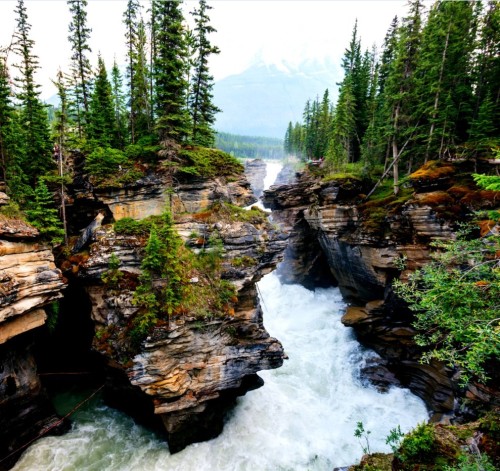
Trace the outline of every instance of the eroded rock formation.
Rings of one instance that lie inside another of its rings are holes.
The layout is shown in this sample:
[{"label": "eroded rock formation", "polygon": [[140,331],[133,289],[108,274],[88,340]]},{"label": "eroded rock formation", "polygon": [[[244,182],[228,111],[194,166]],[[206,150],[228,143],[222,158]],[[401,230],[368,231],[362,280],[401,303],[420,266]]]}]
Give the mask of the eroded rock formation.
[{"label": "eroded rock formation", "polygon": [[32,331],[45,323],[47,317],[44,307],[62,296],[61,291],[65,287],[60,270],[55,267],[53,255],[49,247],[37,242],[38,231],[24,221],[2,217],[0,224],[0,424],[0,469],[8,469],[15,461],[26,445],[36,437],[45,432],[57,433],[64,429],[66,423],[60,422],[41,384],[32,350],[33,342]]},{"label": "eroded rock formation", "polygon": [[[475,191],[454,184],[452,177],[455,170],[447,171],[446,178],[433,178],[424,173],[415,175],[414,189],[397,198],[392,196],[386,197],[375,203],[366,202],[365,196],[371,189],[370,183],[352,179],[323,182],[307,173],[298,174],[296,182],[274,186],[264,193],[264,203],[274,210],[273,216],[290,234],[290,246],[286,251],[290,258],[288,280],[303,282],[315,261],[325,255],[330,270],[344,296],[351,304],[343,318],[345,324],[353,327],[361,341],[377,351],[387,360],[384,365],[368,366],[367,373],[372,380],[383,387],[398,381],[422,397],[438,418],[455,410],[458,387],[453,380],[453,373],[437,362],[425,366],[417,362],[418,350],[413,341],[412,314],[392,295],[391,282],[396,277],[405,278],[411,272],[430,260],[430,241],[455,237],[455,221],[463,219],[470,210],[490,205],[479,190]],[[470,398],[493,400],[499,397],[490,390],[482,396],[471,391],[477,387],[473,385],[465,394]],[[406,268],[401,272],[396,261],[405,259]],[[304,242],[315,238],[317,245],[310,243],[304,248]]]},{"label": "eroded rock formation", "polygon": [[[68,261],[64,267],[70,273],[77,273],[76,282],[84,285],[92,304],[91,314],[96,333],[93,345],[105,358],[108,366],[107,398],[109,403],[123,409],[140,420],[158,428],[162,423],[172,452],[178,451],[190,443],[214,437],[221,432],[224,413],[237,396],[263,384],[256,374],[260,370],[280,367],[285,356],[281,344],[267,333],[264,327],[255,284],[262,276],[274,268],[281,259],[287,242],[286,236],[269,223],[263,213],[254,221],[236,220],[232,217],[210,216],[211,210],[196,214],[191,213],[206,209],[216,201],[242,206],[254,201],[245,178],[226,183],[220,178],[208,181],[179,182],[170,203],[176,218],[176,230],[195,251],[210,239],[210,234],[216,231],[223,244],[222,278],[232,282],[237,288],[238,301],[232,314],[225,317],[205,320],[186,314],[156,328],[133,356],[126,358],[130,351],[127,338],[120,339],[116,331],[126,331],[128,324],[138,310],[132,300],[138,277],[145,239],[140,236],[116,234],[109,224],[96,230],[89,252],[72,265]],[[125,214],[131,217],[155,215],[160,206],[157,199],[135,201],[143,191],[136,188],[132,192],[116,194],[112,204],[108,202],[109,193],[104,196],[102,203],[108,206],[116,219]],[[102,283],[102,276],[108,269],[112,255],[120,261],[120,270],[129,282],[114,290]],[[160,179],[157,188],[147,187],[151,194],[166,195]],[[111,340],[108,332],[114,332]]]}]

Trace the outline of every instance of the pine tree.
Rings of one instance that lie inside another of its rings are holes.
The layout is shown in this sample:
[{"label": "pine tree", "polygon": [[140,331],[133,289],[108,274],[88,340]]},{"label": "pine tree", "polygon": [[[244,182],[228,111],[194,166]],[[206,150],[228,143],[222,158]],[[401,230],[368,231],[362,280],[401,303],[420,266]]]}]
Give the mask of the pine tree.
[{"label": "pine tree", "polygon": [[136,138],[136,134],[135,130],[136,126],[136,110],[134,105],[135,89],[135,74],[137,55],[136,49],[138,33],[137,27],[139,15],[141,7],[138,0],[127,0],[127,7],[124,13],[124,22],[126,29],[125,38],[126,36],[127,54],[127,70],[126,75],[128,82],[129,94],[130,100],[129,104],[130,108],[129,123],[131,142],[135,144]]},{"label": "pine tree", "polygon": [[[410,149],[409,143],[415,131],[414,111],[418,104],[418,99],[415,92],[415,70],[417,66],[421,39],[422,12],[423,4],[421,0],[411,0],[409,13],[404,19],[398,31],[398,38],[395,57],[391,64],[384,91],[385,113],[389,120],[386,125],[389,130],[388,137],[392,155],[392,162],[386,165],[393,168],[394,191],[396,195],[399,191],[399,169],[405,149]],[[411,168],[411,159],[408,166]]]},{"label": "pine tree", "polygon": [[8,80],[8,73],[4,58],[0,56],[0,148],[1,170],[1,180],[5,182],[7,179],[7,167],[12,158],[10,142],[12,135],[12,131],[11,129],[14,110],[11,99],[11,91]]},{"label": "pine tree", "polygon": [[344,80],[340,88],[338,101],[335,110],[335,114],[333,124],[332,136],[329,146],[327,156],[329,161],[335,166],[343,165],[353,160],[354,151],[353,150],[353,143],[356,139],[356,123],[355,119],[356,113],[356,101],[353,93],[352,76],[348,75]]},{"label": "pine tree", "polygon": [[62,228],[62,224],[58,216],[58,211],[53,206],[53,196],[49,191],[43,179],[40,179],[35,189],[34,197],[35,196],[30,209],[26,211],[30,223],[39,230],[41,236],[49,239],[52,243],[57,244],[61,242],[64,235],[64,229]]},{"label": "pine tree", "polygon": [[23,152],[18,159],[19,165],[26,176],[26,182],[34,188],[38,175],[45,173],[54,166],[51,151],[52,147],[50,137],[47,112],[45,106],[40,99],[39,87],[35,82],[34,75],[39,66],[37,58],[32,51],[35,42],[28,37],[31,27],[28,21],[24,0],[19,0],[15,11],[17,15],[17,27],[14,37],[14,50],[20,58],[20,63],[16,65],[20,73],[20,77],[16,78],[19,90],[16,97],[20,105],[20,120],[22,124],[21,133]]},{"label": "pine tree", "polygon": [[293,147],[293,126],[291,121],[290,121],[287,128],[284,139],[284,150],[287,155],[288,155],[292,154],[294,150]]},{"label": "pine tree", "polygon": [[192,126],[191,139],[193,143],[209,147],[213,146],[215,138],[215,132],[213,128],[216,113],[220,111],[213,103],[213,78],[209,72],[208,62],[211,55],[221,52],[217,47],[212,45],[208,39],[208,35],[216,31],[209,23],[209,18],[206,11],[213,8],[207,4],[205,0],[200,0],[199,5],[199,9],[195,9],[192,13],[195,21],[195,41],[196,57],[194,63],[194,72],[191,81],[191,91],[188,103]]},{"label": "pine tree", "polygon": [[418,104],[414,120],[419,122],[416,135],[421,142],[421,150],[425,149],[423,158],[425,162],[430,158],[441,158],[450,152],[451,143],[463,142],[466,138],[466,131],[469,127],[472,103],[472,91],[470,79],[470,71],[471,57],[475,43],[474,38],[475,34],[474,5],[470,2],[449,2],[437,1],[430,11],[428,22],[423,29],[419,59],[415,73]]},{"label": "pine tree", "polygon": [[[486,11],[480,19],[479,26],[478,38],[476,46],[476,53],[472,75],[474,93],[473,120],[480,119],[483,121],[487,118],[488,122],[492,122],[494,126],[496,135],[500,134],[500,4],[496,1],[489,1]],[[471,123],[471,126],[475,126],[475,130],[471,130],[471,134],[474,133],[474,139],[478,138],[477,132],[480,128],[477,124]],[[487,108],[491,116],[487,117],[485,114]],[[484,138],[488,135],[484,133]]]},{"label": "pine tree", "polygon": [[122,149],[124,148],[127,134],[125,97],[123,91],[123,80],[118,66],[115,59],[113,66],[111,76],[111,85],[112,99],[114,111],[114,128],[113,132],[114,140],[112,143],[113,147]]},{"label": "pine tree", "polygon": [[59,106],[55,112],[55,121],[53,127],[54,133],[53,131],[54,138],[61,150],[66,149],[68,140],[70,136],[70,129],[71,123],[69,115],[69,108],[67,84],[64,75],[60,69],[57,74],[57,80],[52,82],[56,87],[59,100]]},{"label": "pine tree", "polygon": [[113,103],[112,90],[111,85],[107,77],[107,71],[102,57],[99,54],[97,74],[95,79],[94,88],[89,105],[89,109],[88,122],[89,120],[88,131],[89,137],[93,140],[95,144],[101,147],[111,147],[115,145],[116,141],[116,137],[115,132],[116,128],[115,121],[115,113]]},{"label": "pine tree", "polygon": [[12,102],[13,98],[6,61],[3,57],[0,57],[0,145],[1,173],[0,177],[7,185],[7,191],[16,201],[20,202],[33,191],[27,184],[27,178],[22,169],[22,165],[24,158],[25,147],[23,144],[23,140],[19,116],[19,112],[15,108]]},{"label": "pine tree", "polygon": [[90,47],[88,43],[90,37],[91,29],[87,27],[87,15],[86,10],[87,4],[87,0],[67,0],[72,16],[72,20],[69,26],[70,35],[68,37],[73,53],[71,57],[72,61],[71,69],[73,80],[74,109],[79,137],[83,138],[83,132],[89,110],[92,71],[88,55],[91,51]]},{"label": "pine tree", "polygon": [[174,0],[167,2],[153,0],[152,5],[155,16],[154,20],[153,29],[155,56],[153,58],[153,70],[154,82],[156,125],[159,134],[160,140],[166,142],[171,141],[182,142],[189,133],[189,116],[186,109],[186,97],[188,86],[186,79],[186,69],[187,55],[183,24],[183,17],[180,5],[181,0]]}]

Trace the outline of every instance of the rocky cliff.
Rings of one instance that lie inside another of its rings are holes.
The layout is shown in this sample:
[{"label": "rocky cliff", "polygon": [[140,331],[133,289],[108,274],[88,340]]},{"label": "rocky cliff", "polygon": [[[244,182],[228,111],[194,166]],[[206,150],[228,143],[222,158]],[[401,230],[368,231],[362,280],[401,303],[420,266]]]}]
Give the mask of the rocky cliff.
[{"label": "rocky cliff", "polygon": [[[264,193],[264,203],[274,210],[273,217],[279,220],[290,234],[291,247],[286,252],[292,255],[288,279],[301,282],[308,281],[313,264],[325,257],[332,275],[345,297],[351,304],[343,318],[344,324],[354,328],[360,340],[380,353],[385,360],[377,365],[368,365],[364,373],[382,388],[395,382],[408,387],[425,400],[431,410],[437,413],[436,420],[455,411],[458,387],[453,380],[453,373],[440,364],[421,365],[417,360],[419,351],[413,342],[412,315],[392,293],[391,282],[396,277],[402,278],[431,259],[429,244],[432,240],[453,238],[457,220],[462,220],[473,210],[491,206],[491,199],[477,189],[470,189],[462,182],[456,182],[464,169],[448,164],[431,166],[413,175],[412,187],[405,188],[397,197],[387,191],[367,200],[366,195],[374,184],[352,178],[346,178],[324,182],[307,172],[298,174],[295,182],[273,187]],[[494,391],[475,385],[465,393],[469,399],[484,400],[499,400]],[[397,261],[405,259],[406,267],[401,273]],[[316,245],[312,243],[304,244],[305,240],[314,240]]]},{"label": "rocky cliff", "polygon": [[[131,347],[127,332],[139,308],[133,303],[133,293],[137,284],[146,237],[142,234],[117,233],[109,223],[96,230],[88,251],[71,257],[62,264],[71,283],[83,286],[91,302],[90,313],[96,334],[93,340],[93,348],[101,354],[107,365],[107,401],[112,405],[122,408],[139,420],[165,432],[172,452],[178,451],[190,443],[214,437],[221,431],[225,412],[237,396],[263,384],[256,374],[260,370],[280,367],[285,356],[281,344],[269,335],[264,328],[255,283],[280,262],[287,241],[286,236],[269,222],[265,213],[259,210],[245,211],[238,208],[255,200],[246,179],[240,176],[229,181],[223,178],[178,180],[173,192],[168,190],[166,180],[159,176],[137,183],[126,189],[95,192],[95,200],[118,221],[123,215],[135,219],[161,214],[166,206],[172,209],[177,231],[194,253],[210,249],[211,234],[216,234],[222,244],[221,278],[236,286],[237,301],[233,300],[225,315],[213,317],[209,313],[183,312],[173,316],[168,323],[160,323],[139,346]],[[119,260],[120,284],[112,286],[102,282],[113,256]],[[190,280],[195,291],[205,283],[194,273]]]},{"label": "rocky cliff", "polygon": [[60,421],[48,398],[37,373],[37,367],[33,354],[33,330],[45,324],[47,317],[45,307],[62,296],[62,290],[65,286],[61,273],[56,267],[51,249],[37,241],[39,231],[21,220],[0,216],[0,421],[2,425],[0,432],[0,469],[8,469],[28,444],[38,436],[47,432],[58,433],[64,429],[65,423]]}]

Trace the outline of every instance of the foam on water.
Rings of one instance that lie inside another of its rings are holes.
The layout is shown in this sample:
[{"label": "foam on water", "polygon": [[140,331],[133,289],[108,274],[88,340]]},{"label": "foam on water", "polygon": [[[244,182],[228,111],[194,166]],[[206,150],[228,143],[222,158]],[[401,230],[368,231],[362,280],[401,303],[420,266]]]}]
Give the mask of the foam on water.
[{"label": "foam on water", "polygon": [[[266,329],[281,341],[289,358],[280,369],[259,373],[265,380],[265,386],[238,399],[237,406],[228,419],[223,432],[218,438],[188,447],[180,453],[171,456],[165,444],[149,431],[135,424],[132,419],[95,401],[75,414],[72,430],[66,435],[41,439],[27,450],[14,469],[19,471],[256,471],[330,471],[336,466],[344,466],[360,461],[363,451],[353,434],[359,420],[370,432],[370,451],[390,451],[384,440],[391,429],[399,425],[404,432],[429,418],[423,402],[407,390],[394,388],[383,394],[361,383],[358,373],[360,367],[373,353],[361,348],[350,330],[339,321],[345,307],[338,289],[318,289],[312,292],[298,285],[282,285],[276,274],[270,273],[259,282]],[[273,183],[281,168],[281,163],[267,162],[265,189]],[[73,398],[74,405],[82,398]]]},{"label": "foam on water", "polygon": [[265,277],[258,285],[263,298],[265,324],[270,333],[281,340],[289,357],[282,368],[261,373],[265,380],[265,386],[241,398],[228,420],[222,434],[214,440],[190,446],[178,454],[170,455],[163,442],[122,414],[97,402],[77,414],[71,431],[64,436],[43,438],[30,448],[16,466],[14,470],[78,470],[99,471],[103,470],[234,471],[274,471],[327,470],[357,462],[363,453],[361,447],[353,435],[357,422],[361,421],[370,432],[371,451],[386,451],[385,438],[391,429],[399,424],[404,432],[428,418],[423,402],[406,390],[394,388],[384,394],[362,384],[356,373],[364,358],[373,354],[362,349],[355,340],[350,330],[339,322],[344,306],[338,289],[321,289],[310,291],[298,285],[282,285],[274,273]]}]

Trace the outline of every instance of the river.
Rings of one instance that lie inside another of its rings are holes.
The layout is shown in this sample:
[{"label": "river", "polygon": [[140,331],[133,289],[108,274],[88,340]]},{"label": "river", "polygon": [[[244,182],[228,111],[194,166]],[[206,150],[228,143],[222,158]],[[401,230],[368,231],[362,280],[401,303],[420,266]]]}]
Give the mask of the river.
[{"label": "river", "polygon": [[[384,394],[360,381],[359,369],[373,353],[361,347],[354,337],[352,330],[343,326],[340,321],[345,305],[337,288],[308,290],[299,285],[282,285],[274,272],[259,281],[259,290],[264,311],[264,323],[270,334],[280,339],[289,358],[281,369],[260,372],[266,383],[263,387],[238,399],[237,406],[228,417],[223,433],[211,441],[191,445],[181,452],[171,456],[164,442],[123,414],[104,405],[98,397],[74,414],[72,430],[64,436],[43,438],[27,450],[14,469],[18,471],[37,470],[78,471],[129,470],[162,471],[330,471],[337,466],[344,466],[358,462],[364,452],[354,435],[357,422],[363,422],[364,428],[370,431],[369,442],[371,451],[390,451],[384,440],[391,429],[399,425],[404,432],[429,418],[422,401],[406,389],[392,388]],[[80,398],[67,393],[57,398],[61,410],[71,408]]]}]

